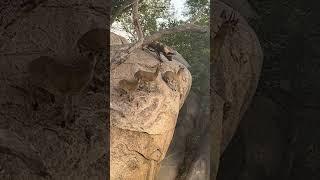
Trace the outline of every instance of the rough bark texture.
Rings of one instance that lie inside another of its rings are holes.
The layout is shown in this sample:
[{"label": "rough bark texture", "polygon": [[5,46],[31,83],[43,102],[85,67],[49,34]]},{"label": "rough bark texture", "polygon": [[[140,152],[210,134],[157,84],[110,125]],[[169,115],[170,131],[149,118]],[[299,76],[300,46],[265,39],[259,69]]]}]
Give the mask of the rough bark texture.
[{"label": "rough bark texture", "polygon": [[[165,71],[169,71],[177,72],[179,68],[182,64],[176,61],[165,61],[157,78],[147,86],[142,86],[131,93],[131,102],[126,94],[121,95],[121,91],[119,88],[119,80],[133,80],[135,72],[139,70],[154,72],[159,61],[155,55],[147,51],[137,49],[129,55],[125,62],[111,72],[111,91],[110,95],[111,99],[110,105],[111,111],[111,130],[110,139],[111,143],[110,166],[111,179],[118,180],[134,180],[155,179],[158,171],[160,163],[165,156],[173,135],[179,111],[185,100],[190,90],[192,78],[190,72],[186,69],[182,74],[180,81],[180,90],[174,91],[163,81],[162,75]],[[125,43],[122,37],[112,34],[111,39],[111,45]],[[116,53],[116,49],[111,48],[111,59]]]},{"label": "rough bark texture", "polygon": [[[59,102],[60,96],[56,94],[54,103],[50,101],[50,94],[46,91],[37,91],[39,107],[37,111],[33,110],[30,99],[30,92],[25,81],[28,76],[27,65],[30,61],[43,55],[56,56],[72,56],[77,53],[75,45],[80,36],[89,30],[97,27],[106,28],[106,16],[95,10],[102,9],[108,10],[108,2],[97,0],[92,5],[86,1],[61,1],[49,0],[34,8],[30,0],[32,12],[28,9],[11,8],[18,7],[26,1],[5,1],[9,3],[0,10],[2,34],[0,41],[4,42],[0,54],[0,70],[1,74],[0,83],[0,103],[1,107],[0,114],[0,128],[9,130],[15,133],[26,142],[33,146],[46,166],[53,179],[106,179],[107,175],[106,169],[108,156],[106,120],[106,97],[103,89],[92,91],[86,88],[81,95],[79,105],[80,111],[74,125],[68,128],[61,128],[60,123],[62,119],[62,114],[61,110],[63,105]],[[0,159],[1,168],[0,179],[41,179],[36,175],[31,173],[23,162],[13,155],[1,154]],[[97,68],[105,69],[100,62]],[[7,33],[14,35],[8,39]]]}]

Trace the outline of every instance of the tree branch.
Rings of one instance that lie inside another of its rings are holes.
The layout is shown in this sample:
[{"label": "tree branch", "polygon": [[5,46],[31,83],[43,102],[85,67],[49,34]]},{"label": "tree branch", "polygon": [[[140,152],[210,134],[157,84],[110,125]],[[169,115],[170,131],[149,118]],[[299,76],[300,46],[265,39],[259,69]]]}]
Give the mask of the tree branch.
[{"label": "tree branch", "polygon": [[136,0],[126,0],[122,2],[117,2],[117,0],[112,0],[112,7],[111,24],[112,24],[118,16],[120,16],[123,12],[131,7],[135,1]]},{"label": "tree branch", "polygon": [[188,23],[186,24],[180,25],[172,28],[161,30],[145,38],[145,40],[143,44],[146,45],[156,40],[157,40],[166,35],[169,35],[174,33],[183,32],[193,32],[202,33],[206,33],[210,32],[210,31],[209,27],[200,26],[192,23]]},{"label": "tree branch", "polygon": [[174,33],[183,32],[192,32],[205,33],[209,33],[210,31],[209,27],[206,27],[194,24],[198,19],[203,12],[205,8],[202,8],[195,17],[189,20],[190,23],[183,24],[172,28],[161,30],[145,38],[144,38],[141,26],[140,27],[138,11],[139,0],[135,0],[131,3],[133,3],[132,16],[133,20],[133,24],[138,37],[138,42],[134,44],[133,44],[125,49],[121,48],[117,50],[121,50],[120,51],[115,57],[111,59],[111,71],[113,70],[121,64],[125,62],[129,54],[140,47],[142,47],[151,43],[157,40],[166,35],[169,35]]},{"label": "tree branch", "polygon": [[138,41],[143,40],[144,36],[143,33],[139,20],[139,10],[138,12],[139,4],[139,0],[135,0],[134,4],[133,5],[132,15],[133,23],[136,33],[138,37]]},{"label": "tree branch", "polygon": [[192,32],[205,33],[210,32],[209,27],[205,27],[189,23],[187,24],[186,24],[175,27],[169,29],[165,29],[157,32],[145,38],[145,40],[140,40],[136,43],[124,49],[123,48],[119,49],[121,52],[111,60],[111,71],[115,69],[116,67],[125,62],[127,56],[132,52],[140,47],[141,47],[161,38],[162,36],[167,35],[168,35],[179,32]]}]

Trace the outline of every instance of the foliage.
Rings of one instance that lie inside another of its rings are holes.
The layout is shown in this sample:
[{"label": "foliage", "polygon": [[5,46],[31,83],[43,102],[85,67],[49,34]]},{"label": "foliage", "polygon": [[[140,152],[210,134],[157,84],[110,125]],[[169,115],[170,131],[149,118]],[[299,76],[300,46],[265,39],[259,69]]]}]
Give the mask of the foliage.
[{"label": "foliage", "polygon": [[[159,20],[164,19],[169,19],[170,17],[169,9],[170,7],[170,0],[161,0],[157,1],[151,0],[145,0],[140,3],[139,10],[140,21],[142,28],[143,26],[143,31],[145,35],[149,35],[158,30],[158,24]],[[132,22],[132,16],[131,11],[127,11],[115,19],[122,25],[123,29],[131,35],[130,40],[137,40],[134,38],[136,38]]]},{"label": "foliage", "polygon": [[[207,106],[209,102],[209,61],[210,50],[209,33],[205,34],[185,32],[187,33],[178,33],[166,36],[160,40],[160,41],[176,50],[188,61],[191,66],[191,72],[193,79],[192,89],[203,97],[202,102],[202,106]],[[175,14],[170,6],[170,0],[161,0],[157,1],[151,0],[145,0],[140,3],[139,12],[141,22],[143,29],[145,35],[149,35],[159,30],[176,26],[185,23],[187,23],[176,18]],[[187,0],[185,4],[187,10],[183,15],[192,19],[196,14],[197,16],[199,10],[203,10],[206,6],[204,14],[202,11],[196,23],[205,26],[209,25],[209,0]],[[131,20],[131,13],[128,11],[117,18],[117,21],[121,23],[125,31],[129,33],[133,37],[131,40],[136,40],[135,38],[134,29]]]},{"label": "foliage", "polygon": [[[181,33],[173,34],[163,38],[162,41],[166,44],[172,47],[178,51],[188,61],[191,66],[190,70],[193,78],[192,90],[200,95],[203,108],[204,107],[208,107],[209,99],[209,77],[210,71],[209,67],[210,49],[210,37],[209,33],[203,34],[191,32]],[[189,16],[191,19],[199,14],[198,11],[203,9],[205,6],[205,13],[201,12],[202,13],[197,21],[197,24],[205,26],[209,26],[209,1],[205,0],[186,0],[186,6],[189,10],[183,14],[186,16]],[[167,28],[172,27],[186,22],[176,20],[172,20],[166,24],[162,24],[162,28]]]}]

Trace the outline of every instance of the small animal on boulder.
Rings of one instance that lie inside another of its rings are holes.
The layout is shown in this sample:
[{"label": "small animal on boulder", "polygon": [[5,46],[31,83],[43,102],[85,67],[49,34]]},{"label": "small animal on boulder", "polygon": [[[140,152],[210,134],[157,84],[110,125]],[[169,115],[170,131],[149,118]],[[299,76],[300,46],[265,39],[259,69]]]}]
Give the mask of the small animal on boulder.
[{"label": "small animal on boulder", "polygon": [[132,93],[136,90],[137,90],[139,83],[139,81],[137,80],[128,80],[122,79],[124,80],[120,80],[119,83],[119,88],[125,92],[125,93],[129,95],[129,101],[132,101],[133,100],[132,95]]},{"label": "small animal on boulder", "polygon": [[[56,95],[60,95],[64,97],[64,119],[72,122],[74,117],[69,117],[75,115],[74,111],[74,107],[77,103],[78,97],[92,79],[97,59],[95,54],[90,52],[86,52],[79,56],[69,57],[63,57],[63,60],[70,58],[77,60],[78,64],[73,65],[67,65],[59,62],[54,58],[46,56],[42,56],[31,61],[28,65],[29,80],[29,84],[31,91],[32,100],[36,102],[35,91],[35,87],[39,87],[43,88]],[[69,107],[68,108],[68,103],[72,105]],[[69,114],[72,112],[74,114]]]},{"label": "small animal on boulder", "polygon": [[155,72],[153,72],[155,73],[141,70],[139,70],[134,74],[134,78],[140,82],[147,84],[148,88],[150,84],[150,83],[154,81],[155,81],[158,76],[160,71],[161,65],[159,65],[161,64],[157,65],[157,68]]},{"label": "small animal on boulder", "polygon": [[181,75],[184,70],[184,67],[180,67],[180,68],[177,73],[175,73],[171,71],[166,71],[163,75],[162,77],[163,79],[171,89],[175,91],[179,91],[180,93],[180,87]]}]

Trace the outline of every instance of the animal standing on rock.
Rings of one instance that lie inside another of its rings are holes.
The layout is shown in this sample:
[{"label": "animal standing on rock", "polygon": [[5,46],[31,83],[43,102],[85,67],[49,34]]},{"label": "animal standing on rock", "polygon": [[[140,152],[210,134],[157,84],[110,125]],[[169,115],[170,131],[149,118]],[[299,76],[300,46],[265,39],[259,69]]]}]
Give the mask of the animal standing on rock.
[{"label": "animal standing on rock", "polygon": [[175,55],[174,51],[169,47],[165,45],[164,44],[157,41],[153,41],[153,42],[147,45],[147,48],[151,48],[152,49],[156,52],[158,57],[161,63],[162,62],[164,61],[161,58],[161,53],[170,61],[172,61],[172,56]]},{"label": "animal standing on rock", "polygon": [[[77,60],[78,64],[74,65],[69,65],[63,64],[55,59],[47,56],[42,56],[32,61],[28,64],[29,79],[31,87],[36,86],[41,87],[56,95],[58,94],[63,96],[65,100],[64,103],[64,120],[70,120],[70,111],[73,112],[75,104],[78,100],[78,97],[84,88],[88,85],[91,80],[93,76],[94,70],[97,60],[96,55],[90,52],[85,55],[78,56],[69,58]],[[68,107],[68,103],[71,99],[71,107]],[[33,101],[36,98],[33,96]],[[61,60],[67,59],[66,57]],[[30,94],[34,95],[34,92]],[[33,88],[30,90],[34,91]]]},{"label": "animal standing on rock", "polygon": [[157,68],[155,72],[153,73],[154,72],[149,72],[141,70],[137,71],[134,75],[134,78],[140,82],[145,83],[148,85],[150,84],[148,83],[155,81],[158,76],[158,75],[160,71],[161,65],[159,64],[158,66],[157,64]]},{"label": "animal standing on rock", "polygon": [[107,29],[100,28],[96,28],[88,31],[81,36],[77,42],[77,46],[79,50],[80,53],[88,52],[92,52],[98,55],[101,60],[97,66],[95,73],[94,73],[92,87],[89,88],[94,90],[92,91],[96,91],[98,90],[103,91],[107,83],[103,80],[107,78],[107,76],[105,70],[108,66],[107,62],[107,45],[109,42]]},{"label": "animal standing on rock", "polygon": [[163,79],[172,90],[177,91],[177,89],[180,93],[180,87],[181,75],[184,70],[184,67],[182,67],[177,71],[179,72],[175,73],[171,71],[166,71],[163,75],[162,77]]},{"label": "animal standing on rock", "polygon": [[133,81],[125,80],[120,80],[119,82],[119,86],[121,90],[125,91],[129,96],[129,101],[132,101],[132,93],[136,90],[137,90],[139,82],[138,80],[131,80]]}]

